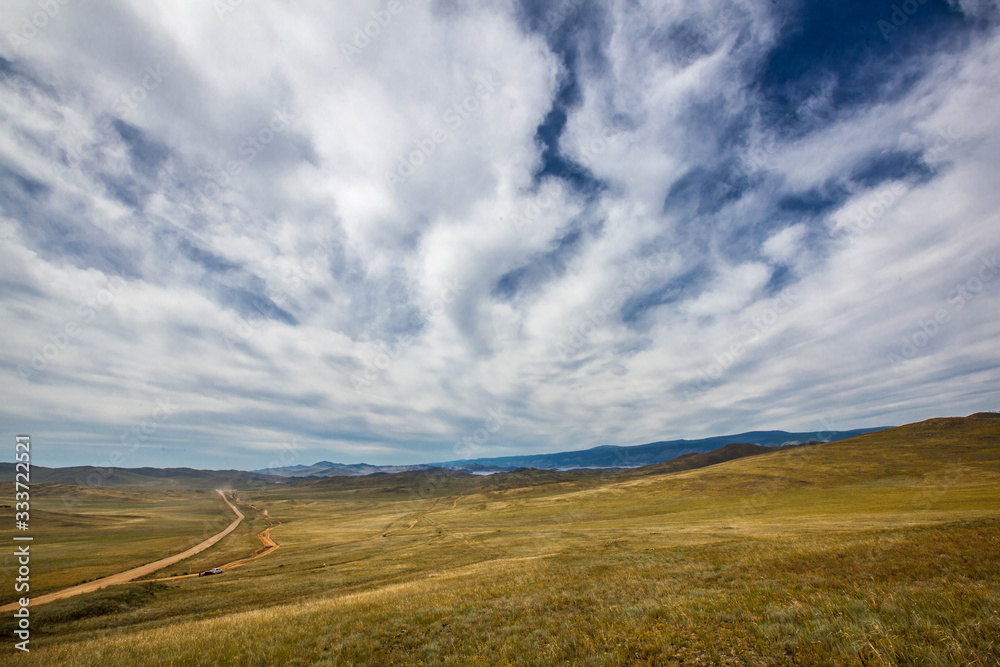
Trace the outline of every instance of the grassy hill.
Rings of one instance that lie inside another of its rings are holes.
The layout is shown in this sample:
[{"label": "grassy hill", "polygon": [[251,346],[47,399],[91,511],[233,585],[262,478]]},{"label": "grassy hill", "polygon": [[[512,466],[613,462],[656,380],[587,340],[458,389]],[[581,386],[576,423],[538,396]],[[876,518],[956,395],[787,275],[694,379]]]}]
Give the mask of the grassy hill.
[{"label": "grassy hill", "polygon": [[129,586],[32,610],[36,632],[26,664],[274,664],[623,665],[997,665],[1000,651],[1000,419],[936,419],[836,442],[759,452],[742,447],[729,450],[753,454],[688,470],[646,470],[612,475],[523,470],[487,479],[452,473],[313,481],[248,489],[239,494],[283,522],[271,534],[282,547],[261,560],[218,577]]},{"label": "grassy hill", "polygon": [[770,453],[798,446],[820,444],[814,441],[800,445],[787,445],[779,447],[757,445],[750,443],[732,443],[708,452],[685,454],[667,462],[638,468],[622,473],[622,477],[630,477],[669,473],[700,468],[744,457]]}]

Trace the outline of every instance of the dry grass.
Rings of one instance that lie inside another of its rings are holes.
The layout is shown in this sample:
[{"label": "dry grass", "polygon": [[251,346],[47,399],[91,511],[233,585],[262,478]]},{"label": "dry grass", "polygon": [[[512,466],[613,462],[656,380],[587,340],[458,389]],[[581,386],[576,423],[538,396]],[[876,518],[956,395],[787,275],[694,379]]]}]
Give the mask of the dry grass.
[{"label": "dry grass", "polygon": [[[72,487],[57,485],[32,485],[30,535],[34,537],[31,566],[33,576],[31,594],[38,595],[120,572],[180,552],[225,528],[233,520],[233,514],[215,492],[199,491],[142,493],[134,490],[92,489],[82,494]],[[7,577],[14,572],[11,548],[3,557],[3,574],[5,578],[0,594],[0,605],[16,600],[13,584]],[[0,519],[6,527],[14,524],[9,500],[4,498]],[[232,533],[224,542],[235,542]]]},{"label": "dry grass", "polygon": [[35,609],[33,651],[26,663],[79,665],[158,664],[290,665],[473,664],[578,665],[999,665],[1000,657],[1000,426],[985,420],[936,420],[843,442],[766,454],[697,470],[639,478],[592,476],[519,486],[499,480],[477,487],[450,479],[399,486],[335,483],[269,487],[241,494],[283,522],[271,535],[283,546],[273,554],[225,576],[132,586]]}]

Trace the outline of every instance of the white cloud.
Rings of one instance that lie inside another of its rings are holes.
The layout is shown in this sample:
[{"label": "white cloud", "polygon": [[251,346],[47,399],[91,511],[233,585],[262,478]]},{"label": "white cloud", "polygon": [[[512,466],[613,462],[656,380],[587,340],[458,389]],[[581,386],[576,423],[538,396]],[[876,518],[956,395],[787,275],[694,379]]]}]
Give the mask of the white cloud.
[{"label": "white cloud", "polygon": [[801,246],[802,239],[808,229],[800,223],[786,228],[776,233],[766,240],[762,247],[763,252],[770,258],[780,263],[786,263],[795,257]]},{"label": "white cloud", "polygon": [[[858,106],[795,138],[765,122],[751,76],[783,31],[779,20],[753,3],[720,13],[721,4],[672,6],[654,17],[615,5],[592,31],[601,57],[592,61],[583,47],[572,72],[546,39],[524,29],[512,4],[462,11],[410,3],[348,60],[343,47],[383,4],[244,4],[221,20],[207,3],[107,2],[91,12],[71,4],[23,48],[0,50],[13,69],[0,83],[2,207],[0,239],[6,421],[54,438],[78,462],[116,440],[165,396],[179,407],[133,463],[186,463],[192,448],[206,446],[206,466],[241,456],[250,468],[266,464],[253,458],[293,436],[305,443],[299,456],[380,463],[454,459],[453,445],[500,405],[511,417],[482,453],[549,450],[766,428],[814,428],[833,415],[844,428],[981,408],[998,394],[991,353],[1000,278],[958,307],[948,296],[997,251],[997,122],[982,110],[997,107],[996,35],[984,32],[964,52],[905,64],[924,79],[907,93]],[[602,184],[589,195],[556,178],[550,191],[534,192],[533,175],[546,159],[537,131],[569,76],[576,75],[580,102],[569,108],[558,150]],[[27,383],[17,371],[119,273],[127,286]],[[927,173],[838,190],[860,163],[901,151],[923,156]],[[149,66],[170,71],[122,118],[145,138],[128,140],[105,122],[120,116],[114,105],[141,84]],[[942,307],[950,317],[916,355],[894,368],[888,358]],[[683,392],[736,344],[742,351],[690,401]],[[701,30],[701,45],[676,54],[671,29]],[[35,5],[18,1],[0,8],[3,25],[13,25]],[[669,209],[664,200],[687,177],[694,198]],[[277,110],[292,120],[281,132],[262,133]],[[230,173],[217,197],[201,198],[221,172]],[[78,149],[81,163],[56,169],[67,148]],[[862,228],[853,223],[874,201],[877,213]],[[635,271],[652,257],[661,261],[643,278]],[[972,377],[982,390],[976,398],[961,389]],[[817,94],[829,105],[832,83]],[[386,171],[402,178],[389,188]]]}]

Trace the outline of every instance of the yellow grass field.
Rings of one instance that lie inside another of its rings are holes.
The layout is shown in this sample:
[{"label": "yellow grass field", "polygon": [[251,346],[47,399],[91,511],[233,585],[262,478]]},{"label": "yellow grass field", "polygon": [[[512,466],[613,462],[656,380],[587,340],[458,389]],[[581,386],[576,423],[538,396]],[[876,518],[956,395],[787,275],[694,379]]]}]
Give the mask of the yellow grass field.
[{"label": "yellow grass field", "polygon": [[[1000,665],[1000,419],[935,419],[839,442],[776,451],[688,471],[659,474],[560,475],[528,471],[478,478],[443,474],[342,478],[238,490],[247,526],[199,556],[196,570],[242,557],[261,545],[253,535],[268,524],[245,504],[252,503],[283,523],[271,532],[280,549],[221,576],[130,584],[32,609],[31,653],[17,658],[18,665],[67,665]],[[143,506],[138,491],[112,491],[80,510],[82,519],[59,513],[59,489],[38,489],[37,510],[55,517],[36,546],[38,592],[160,557],[171,537],[180,548],[199,539],[205,521],[232,519],[216,494],[154,492]],[[159,574],[187,573],[186,563]],[[12,599],[9,577],[3,600]]]}]

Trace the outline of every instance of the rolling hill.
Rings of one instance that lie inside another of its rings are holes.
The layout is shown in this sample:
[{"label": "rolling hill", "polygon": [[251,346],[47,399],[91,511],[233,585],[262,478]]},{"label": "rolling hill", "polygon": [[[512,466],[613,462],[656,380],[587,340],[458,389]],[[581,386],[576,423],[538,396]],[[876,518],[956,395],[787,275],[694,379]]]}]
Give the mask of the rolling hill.
[{"label": "rolling hill", "polygon": [[[40,607],[31,614],[40,631],[23,663],[43,665],[149,664],[762,665],[996,665],[999,657],[1000,616],[1000,419],[978,417],[929,420],[838,441],[777,448],[737,442],[644,468],[614,471],[521,469],[485,477],[444,469],[305,480],[238,490],[237,495],[282,522],[271,534],[281,548],[268,556],[222,576],[130,585]],[[102,534],[89,529],[73,534],[78,553],[128,554],[110,526]],[[98,519],[143,527],[130,504],[117,501],[102,507],[95,498],[87,512]],[[59,510],[60,498],[41,496],[39,510]],[[46,553],[71,536],[53,531]],[[153,507],[158,493],[130,492]],[[161,493],[179,503],[184,494]]]}]

